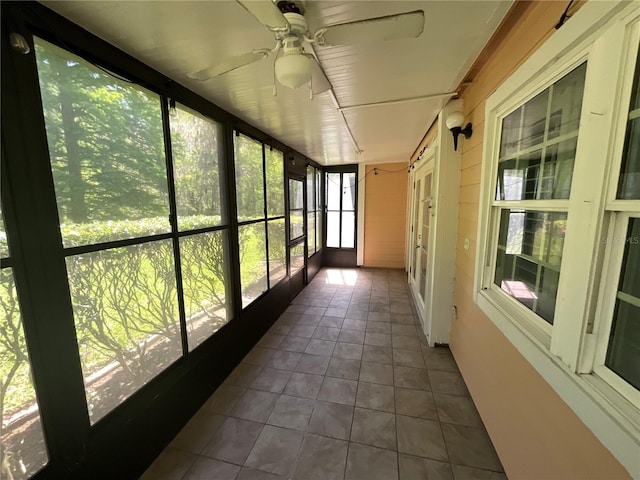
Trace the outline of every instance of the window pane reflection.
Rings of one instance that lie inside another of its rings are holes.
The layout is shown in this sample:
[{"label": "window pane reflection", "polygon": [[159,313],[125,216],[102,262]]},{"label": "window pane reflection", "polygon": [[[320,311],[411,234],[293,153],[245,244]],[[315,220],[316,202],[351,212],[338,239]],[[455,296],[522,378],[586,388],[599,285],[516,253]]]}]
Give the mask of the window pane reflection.
[{"label": "window pane reflection", "polygon": [[504,118],[502,122],[500,155],[495,200],[569,199],[582,103],[586,67],[586,63],[571,72],[544,91]]},{"label": "window pane reflection", "polygon": [[605,364],[628,382],[640,390],[640,348],[640,270],[638,266],[640,262],[640,219],[631,217],[626,237],[624,238],[625,246],[619,286],[617,296],[611,335]]},{"label": "window pane reflection", "polygon": [[171,240],[148,243],[71,256],[66,259],[78,343],[91,422],[96,422],[182,355],[173,251]]},{"label": "window pane reflection", "polygon": [[552,323],[565,235],[567,214],[535,211],[511,210],[504,209],[501,213],[500,225],[494,282],[505,292],[544,318],[547,322]]},{"label": "window pane reflection", "polygon": [[628,122],[623,157],[623,164],[622,171],[620,176],[618,198],[623,199],[640,199],[640,108],[638,112],[639,117]]},{"label": "window pane reflection", "polygon": [[217,231],[180,238],[180,250],[188,344],[190,351],[199,345],[229,321],[231,312],[229,303],[230,299],[228,291],[226,268],[226,231]]}]

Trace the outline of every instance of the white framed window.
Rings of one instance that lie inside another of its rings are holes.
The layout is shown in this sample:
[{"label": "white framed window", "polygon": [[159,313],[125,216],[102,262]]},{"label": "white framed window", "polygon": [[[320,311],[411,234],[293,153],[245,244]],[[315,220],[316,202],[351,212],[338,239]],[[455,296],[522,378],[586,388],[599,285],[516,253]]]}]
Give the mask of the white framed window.
[{"label": "white framed window", "polygon": [[632,474],[640,478],[640,465],[636,457],[640,444],[640,58],[640,7],[634,2],[588,2],[487,99],[474,297],[477,304]]}]

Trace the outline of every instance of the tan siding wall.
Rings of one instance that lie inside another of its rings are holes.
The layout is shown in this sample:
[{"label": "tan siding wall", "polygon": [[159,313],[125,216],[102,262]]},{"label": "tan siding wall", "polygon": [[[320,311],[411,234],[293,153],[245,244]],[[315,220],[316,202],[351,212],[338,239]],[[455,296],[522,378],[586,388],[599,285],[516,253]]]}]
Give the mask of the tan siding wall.
[{"label": "tan siding wall", "polygon": [[[365,183],[364,260],[364,266],[371,267],[403,268],[405,260],[405,243],[407,196],[407,172],[408,162],[402,163],[380,164],[367,166]],[[375,167],[378,171],[377,175],[372,172]]]},{"label": "tan siding wall", "polygon": [[[473,137],[463,142],[454,300],[459,315],[452,327],[450,346],[510,479],[599,479],[628,478],[626,471],[474,303],[472,297],[483,137],[485,100],[554,30],[554,26],[568,2],[532,2],[522,17],[488,58],[463,94],[466,118],[473,123]],[[471,241],[469,251],[463,248],[465,236]]]}]

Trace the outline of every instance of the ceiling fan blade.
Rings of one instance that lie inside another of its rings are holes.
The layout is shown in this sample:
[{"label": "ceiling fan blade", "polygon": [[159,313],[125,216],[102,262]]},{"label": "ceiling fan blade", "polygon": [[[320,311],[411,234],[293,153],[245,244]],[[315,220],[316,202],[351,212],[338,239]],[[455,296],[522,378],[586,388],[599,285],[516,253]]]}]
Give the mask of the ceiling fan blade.
[{"label": "ceiling fan blade", "polygon": [[317,95],[325,92],[333,88],[317,59],[312,57],[312,78],[311,83],[312,91],[313,95]]},{"label": "ceiling fan blade", "polygon": [[349,45],[353,44],[419,37],[424,29],[424,11],[418,10],[411,12],[356,21],[325,27],[326,31],[321,35],[319,43],[323,45]]},{"label": "ceiling fan blade", "polygon": [[266,49],[262,49],[235,56],[229,57],[217,64],[213,66],[188,75],[192,79],[201,81],[205,81],[222,74],[236,69],[262,59],[270,54],[271,50]]},{"label": "ceiling fan blade", "polygon": [[257,19],[261,23],[270,29],[285,29],[289,27],[289,23],[276,5],[270,0],[237,0],[237,2]]}]

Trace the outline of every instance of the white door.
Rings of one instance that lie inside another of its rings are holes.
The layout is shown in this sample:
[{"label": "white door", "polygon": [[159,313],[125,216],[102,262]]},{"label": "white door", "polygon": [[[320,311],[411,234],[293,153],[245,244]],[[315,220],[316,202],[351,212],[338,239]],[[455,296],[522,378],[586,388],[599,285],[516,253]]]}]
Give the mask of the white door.
[{"label": "white door", "polygon": [[432,190],[433,162],[429,162],[416,172],[412,204],[412,230],[411,245],[412,253],[410,273],[410,284],[423,328],[425,332],[429,332],[431,327],[430,308],[432,286],[431,279],[430,243],[432,236]]}]

